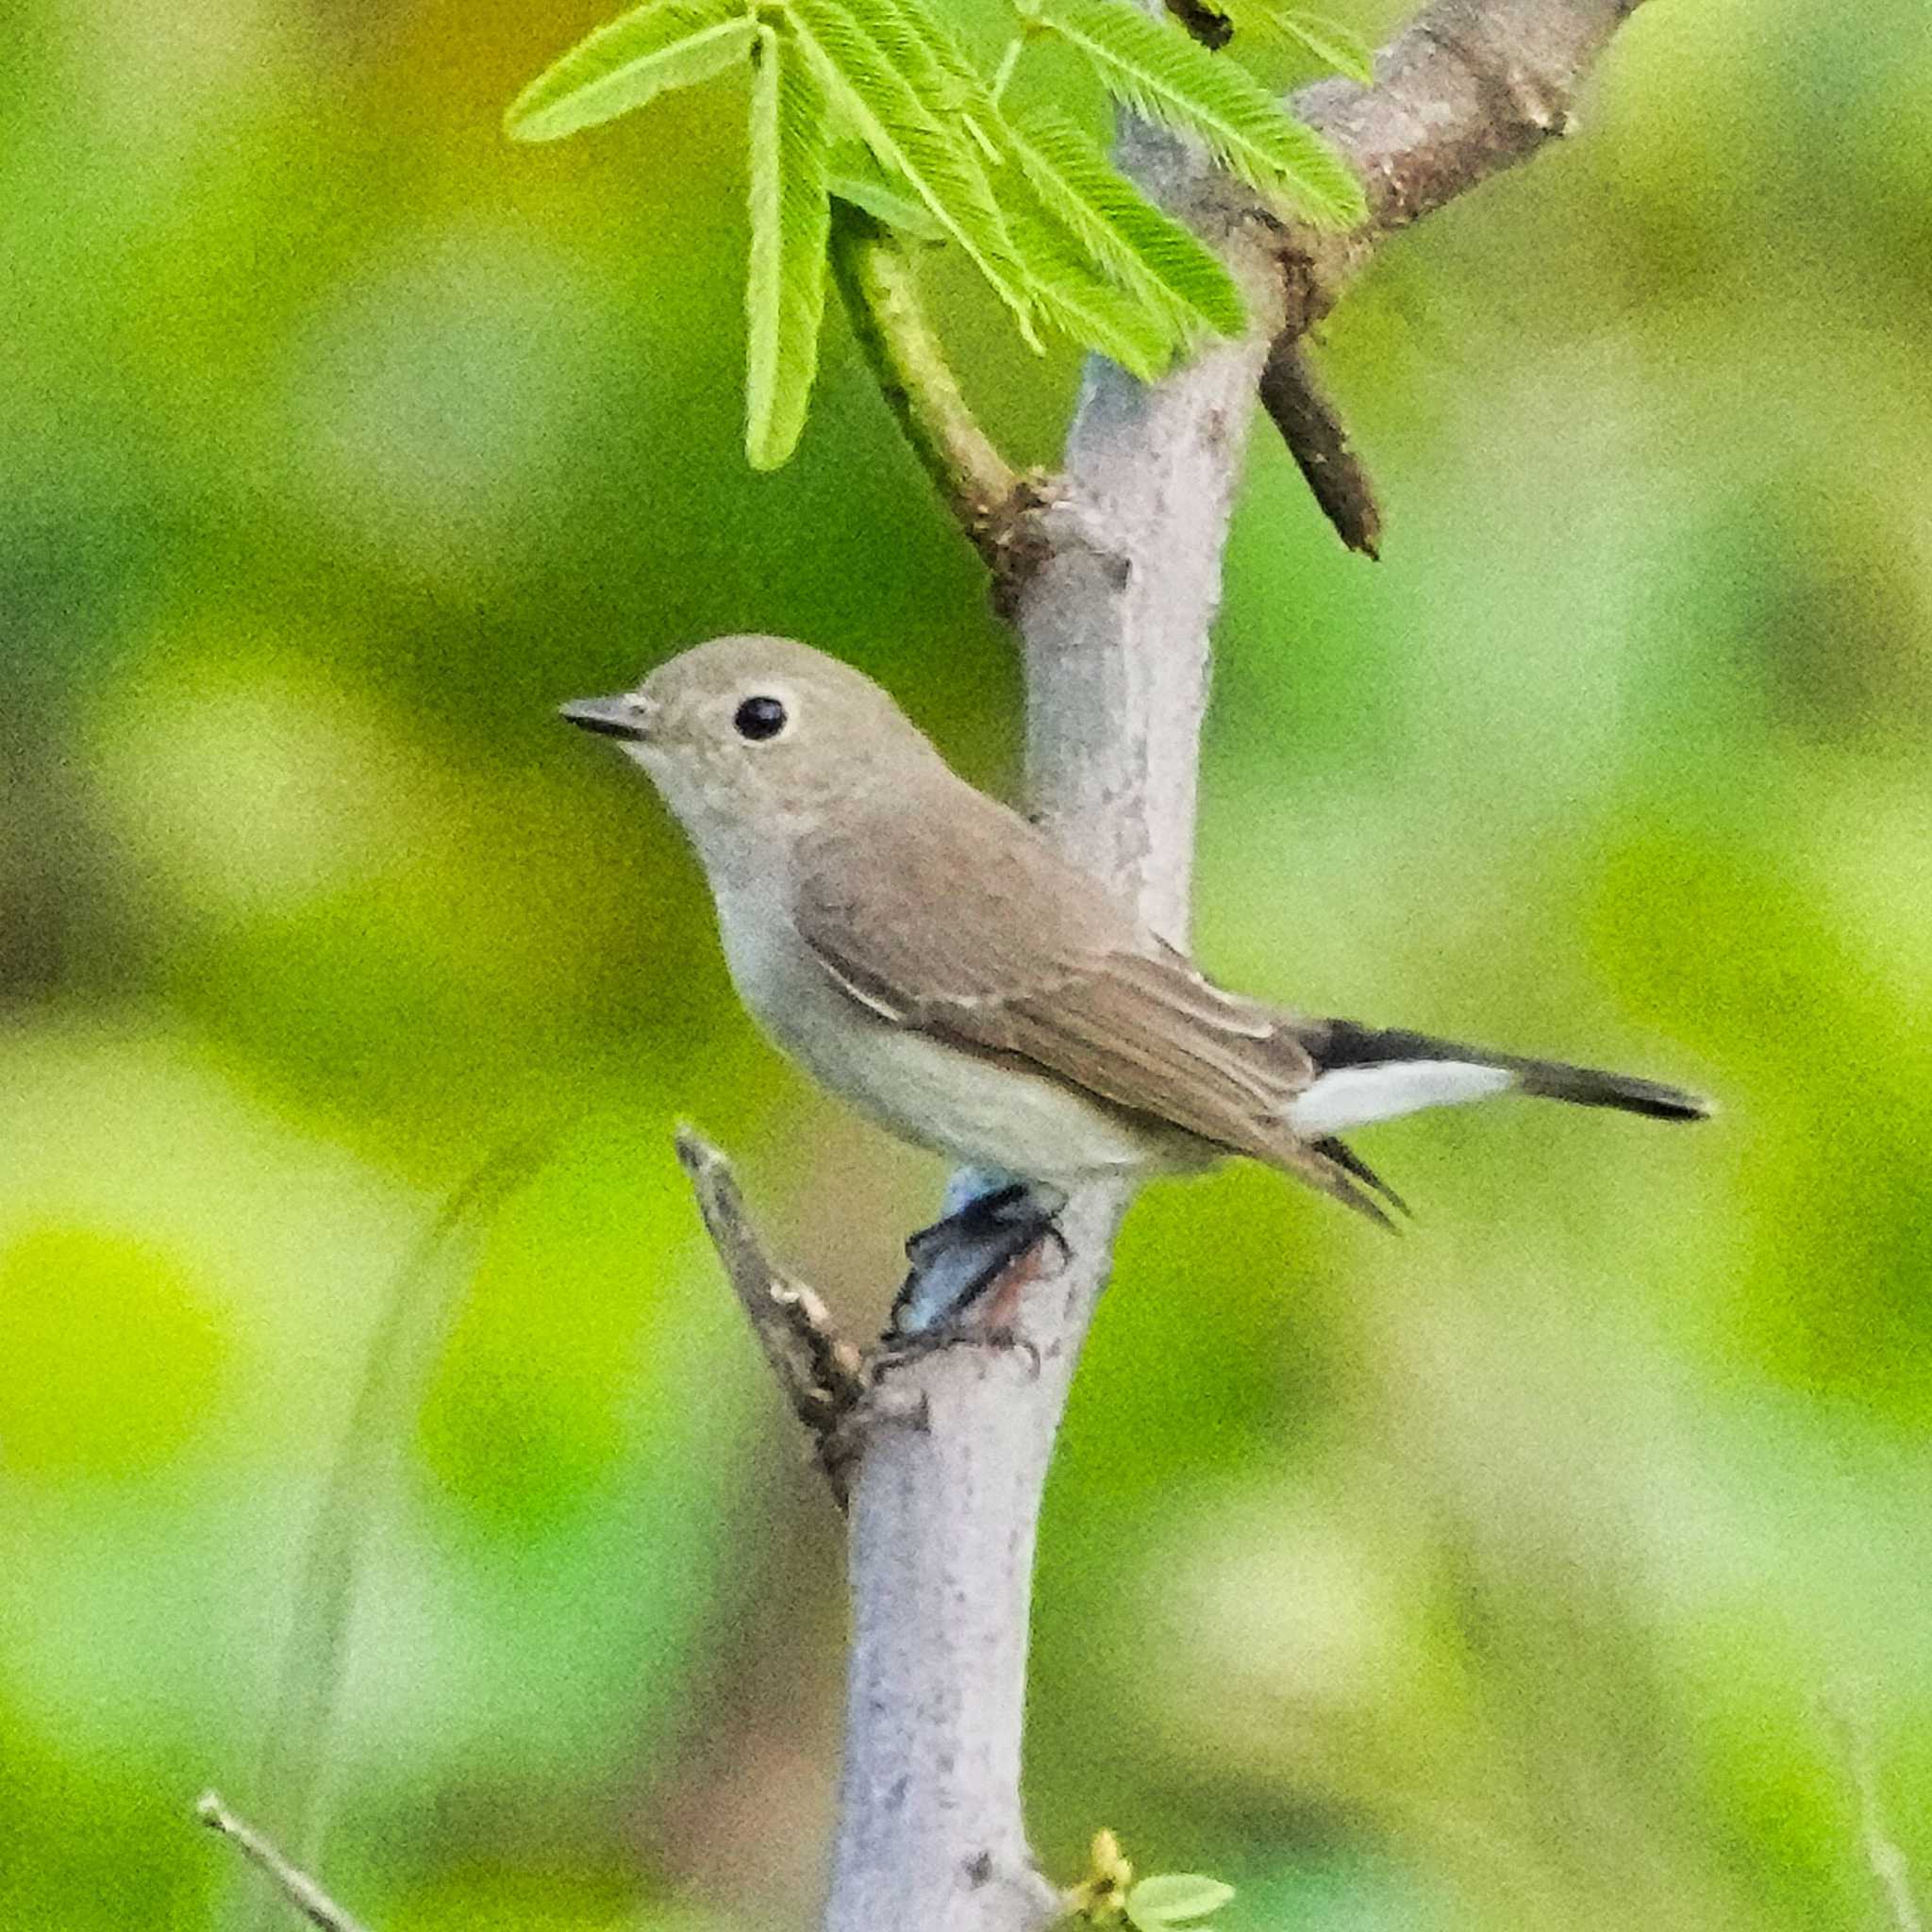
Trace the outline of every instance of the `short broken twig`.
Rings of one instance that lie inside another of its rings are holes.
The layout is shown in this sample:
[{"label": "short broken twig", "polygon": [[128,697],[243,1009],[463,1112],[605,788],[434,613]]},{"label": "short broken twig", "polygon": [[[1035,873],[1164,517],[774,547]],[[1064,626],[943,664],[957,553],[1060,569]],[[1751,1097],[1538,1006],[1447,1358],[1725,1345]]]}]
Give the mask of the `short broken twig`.
[{"label": "short broken twig", "polygon": [[231,1811],[215,1791],[203,1793],[194,1809],[202,1824],[234,1843],[245,1858],[266,1874],[288,1902],[322,1932],[365,1932],[360,1923],[337,1905],[312,1878],[293,1865],[272,1842]]},{"label": "short broken twig", "polygon": [[866,1392],[868,1383],[860,1352],[838,1332],[821,1298],[808,1287],[786,1276],[768,1257],[745,1209],[729,1164],[721,1151],[687,1126],[676,1135],[677,1155],[689,1177],[713,1247],[793,1412],[814,1438],[820,1459],[841,1508],[845,1506],[847,1466],[854,1444],[844,1425]]},{"label": "short broken twig", "polygon": [[1302,341],[1286,332],[1275,340],[1259,379],[1259,398],[1293,457],[1317,503],[1346,546],[1374,559],[1379,556],[1382,517],[1374,485],[1349,441],[1345,425],[1323,388]]}]

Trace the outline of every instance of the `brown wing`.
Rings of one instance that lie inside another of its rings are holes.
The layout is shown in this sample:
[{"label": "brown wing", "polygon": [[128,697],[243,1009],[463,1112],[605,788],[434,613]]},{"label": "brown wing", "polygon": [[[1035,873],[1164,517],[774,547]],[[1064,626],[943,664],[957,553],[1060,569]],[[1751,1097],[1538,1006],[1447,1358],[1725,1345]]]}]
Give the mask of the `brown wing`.
[{"label": "brown wing", "polygon": [[[960,1043],[1016,1056],[1080,1090],[1133,1112],[1174,1124],[1230,1150],[1291,1168],[1334,1191],[1327,1165],[1285,1127],[1284,1109],[1314,1078],[1314,1065],[1281,1016],[1212,986],[1091,877],[1067,863],[1022,818],[961,783],[944,813],[868,814],[866,822],[806,842],[795,913],[807,947],[841,987],[886,1018]],[[908,918],[901,880],[919,878],[922,904],[939,911]]]}]

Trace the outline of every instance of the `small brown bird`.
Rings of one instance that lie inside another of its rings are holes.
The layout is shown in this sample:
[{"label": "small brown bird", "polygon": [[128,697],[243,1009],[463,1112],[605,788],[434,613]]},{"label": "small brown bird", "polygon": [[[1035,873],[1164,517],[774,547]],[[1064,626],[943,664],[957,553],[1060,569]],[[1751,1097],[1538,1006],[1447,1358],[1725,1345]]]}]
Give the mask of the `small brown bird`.
[{"label": "small brown bird", "polygon": [[1201,1169],[1238,1154],[1291,1173],[1381,1221],[1390,1191],[1339,1137],[1415,1110],[1512,1091],[1678,1121],[1706,1116],[1703,1099],[1650,1080],[1285,1010],[1222,989],[1142,923],[1132,905],[1063,859],[1027,821],[961,780],[880,687],[854,669],[793,641],[740,635],[702,643],[654,671],[634,692],[563,706],[572,724],[614,738],[657,784],[691,840],[713,891],[725,955],[740,995],[772,1036],[824,1084],[907,1139],[982,1168],[1065,1191],[1095,1177]]}]

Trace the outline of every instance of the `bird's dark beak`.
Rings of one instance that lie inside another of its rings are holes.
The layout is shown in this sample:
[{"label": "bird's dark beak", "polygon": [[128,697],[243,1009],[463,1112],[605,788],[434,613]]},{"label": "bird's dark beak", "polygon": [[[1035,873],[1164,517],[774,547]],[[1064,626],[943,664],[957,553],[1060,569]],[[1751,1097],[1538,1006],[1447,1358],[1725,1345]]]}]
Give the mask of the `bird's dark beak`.
[{"label": "bird's dark beak", "polygon": [[559,706],[559,716],[586,731],[624,740],[638,741],[647,737],[648,716],[643,707],[631,697],[620,695],[571,701]]}]

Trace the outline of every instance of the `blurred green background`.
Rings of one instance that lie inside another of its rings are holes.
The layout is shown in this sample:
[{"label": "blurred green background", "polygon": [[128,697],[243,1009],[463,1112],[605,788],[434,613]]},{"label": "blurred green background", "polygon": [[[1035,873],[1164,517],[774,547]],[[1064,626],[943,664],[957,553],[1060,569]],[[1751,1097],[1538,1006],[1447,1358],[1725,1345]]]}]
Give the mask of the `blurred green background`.
[{"label": "blurred green background", "polygon": [[[588,0],[29,0],[13,10],[0,108],[0,1925],[18,1932],[208,1926],[235,1902],[233,1858],[188,1821],[202,1785],[271,1820],[290,1798],[262,1768],[307,1543],[399,1270],[478,1165],[521,1147],[529,1171],[417,1267],[428,1376],[390,1458],[363,1433],[365,1555],[329,1768],[331,1885],[377,1932],[741,1932],[810,1921],[834,1777],[843,1613],[839,1527],[696,1234],[668,1136],[688,1116],[731,1148],[767,1230],[856,1324],[874,1321],[940,1174],[805,1090],[735,1008],[691,860],[644,787],[551,713],[721,629],[791,630],[884,676],[977,779],[1010,780],[1018,685],[974,559],[934,502],[837,324],[798,460],[760,478],[740,458],[740,105],[719,85],[559,148],[511,150],[496,129],[513,90],[598,16]],[[1862,1733],[1894,1834],[1932,1885],[1932,42],[1918,0],[1822,11],[1793,0],[1657,0],[1617,41],[1575,142],[1396,243],[1330,326],[1325,358],[1391,508],[1383,564],[1342,557],[1270,433],[1257,433],[1233,548],[1205,773],[1198,941],[1213,970],[1297,1004],[1607,1062],[1708,1087],[1724,1112],[1697,1133],[1528,1106],[1412,1120],[1361,1143],[1421,1212],[1399,1243],[1260,1172],[1157,1190],[1136,1211],[1076,1394],[1043,1528],[1029,1781],[1037,1843],[1068,1878],[1103,1823],[1147,1866],[1213,1871],[1241,1886],[1228,1928],[1807,1927],[1886,1924],[1838,1712]],[[1022,456],[1050,458],[1072,401],[1073,359],[1033,364],[968,286],[944,282],[974,391]]]}]

